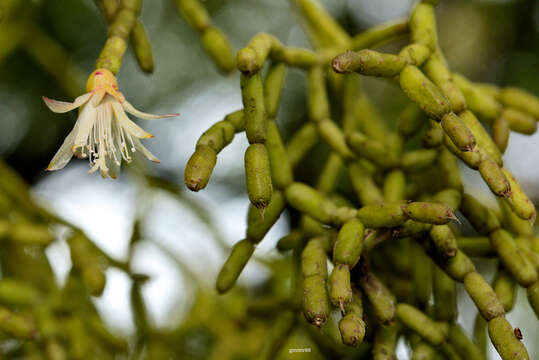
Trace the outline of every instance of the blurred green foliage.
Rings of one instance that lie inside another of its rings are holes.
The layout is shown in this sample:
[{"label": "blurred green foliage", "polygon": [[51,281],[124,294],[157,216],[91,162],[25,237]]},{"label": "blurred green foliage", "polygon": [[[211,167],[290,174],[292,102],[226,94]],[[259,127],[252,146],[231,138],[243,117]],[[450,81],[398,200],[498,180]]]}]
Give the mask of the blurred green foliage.
[{"label": "blurred green foliage", "polygon": [[[38,307],[28,309],[26,302],[33,304],[35,294],[21,290],[23,300],[16,299],[15,311],[35,317],[54,316],[61,328],[43,332],[37,343],[15,340],[4,334],[0,340],[2,356],[15,359],[62,359],[55,348],[57,342],[76,352],[81,345],[80,355],[70,353],[67,358],[128,359],[127,350],[135,349],[150,359],[250,359],[260,352],[275,323],[275,314],[285,308],[298,309],[285,301],[292,265],[290,259],[270,260],[267,265],[272,274],[266,282],[254,289],[237,289],[223,297],[218,297],[212,288],[196,287],[193,304],[180,323],[172,329],[145,329],[143,309],[138,313],[137,332],[128,343],[107,331],[90,299],[92,275],[81,276],[82,268],[75,264],[64,289],[57,285],[41,244],[25,245],[6,243],[1,247],[2,277],[14,277],[21,281],[21,289],[30,284],[42,294],[48,294]],[[36,184],[46,175],[43,170],[73,125],[76,115],[70,114],[61,118],[47,110],[41,99],[42,95],[70,101],[82,92],[85,76],[91,72],[106,37],[106,22],[94,2],[87,0],[1,0],[0,10],[0,155],[22,178],[8,177],[15,184]],[[441,45],[454,69],[477,81],[517,86],[539,94],[539,4],[533,0],[501,1],[459,1],[442,1],[437,9]],[[197,34],[177,14],[173,1],[147,0],[141,13],[153,47],[156,70],[150,77],[138,69],[130,49],[118,78],[121,87],[132,103],[145,108],[159,108],[183,111],[177,104],[204,93],[206,89],[231,83],[238,88],[236,96],[240,100],[238,73],[225,76],[218,72],[204,51]],[[225,32],[235,49],[240,49],[257,32],[264,31],[274,35],[287,45],[308,47],[308,39],[298,26],[297,16],[285,0],[208,0],[204,3],[216,25]],[[280,351],[278,359],[308,359],[355,356],[369,350],[367,345],[355,351],[343,349],[334,320],[321,333],[306,326],[297,327]],[[305,74],[292,69],[286,82],[281,109],[277,120],[286,140],[306,118]],[[406,103],[406,98],[396,86],[367,79],[364,85],[385,118],[394,119]],[[35,222],[45,226],[58,220],[31,202],[25,185],[13,194],[8,205],[23,208],[15,216],[23,222]],[[353,0],[323,2],[351,34],[371,26],[368,15],[351,11]],[[312,178],[319,172],[328,149],[320,145],[298,168],[298,178]],[[176,185],[182,183],[184,163],[168,164],[173,173],[157,172],[162,177],[175,179],[170,183],[157,183],[156,187],[166,189],[171,197],[182,196]],[[102,271],[106,264],[125,269],[126,264],[113,261],[87,239],[89,248],[96,252],[96,271]],[[137,282],[136,274],[131,274],[134,278],[131,299],[134,307],[144,282]],[[176,139],[172,136],[158,146],[165,151]],[[383,49],[389,51],[400,48],[404,41],[386,45]],[[235,193],[242,192],[242,184],[228,180]],[[290,354],[288,350],[310,348],[311,352]],[[14,300],[2,298],[0,293],[0,303],[6,306]],[[369,1],[357,1],[368,8]]]}]

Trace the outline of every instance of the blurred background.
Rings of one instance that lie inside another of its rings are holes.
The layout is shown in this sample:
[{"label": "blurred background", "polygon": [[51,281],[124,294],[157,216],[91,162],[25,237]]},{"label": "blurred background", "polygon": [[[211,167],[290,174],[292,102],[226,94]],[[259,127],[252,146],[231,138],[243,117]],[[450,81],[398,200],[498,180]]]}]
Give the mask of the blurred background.
[{"label": "blurred background", "polygon": [[[0,0],[0,156],[30,185],[33,199],[52,212],[81,228],[98,247],[113,259],[124,262],[132,249],[132,271],[150,276],[140,289],[153,327],[166,331],[180,328],[199,314],[219,309],[233,317],[233,305],[214,305],[236,295],[227,295],[218,299],[213,284],[230,246],[245,235],[248,202],[243,175],[243,153],[248,143],[241,133],[219,156],[213,176],[207,188],[194,195],[183,188],[183,170],[200,134],[215,122],[242,106],[238,72],[225,76],[218,72],[199,42],[198,35],[178,14],[172,0],[146,0],[141,17],[150,37],[156,69],[150,77],[140,71],[129,49],[118,77],[120,89],[135,107],[150,113],[179,112],[178,118],[138,123],[156,137],[143,143],[162,161],[158,165],[143,163],[144,171],[178,186],[172,191],[147,186],[124,169],[118,180],[102,180],[99,175],[87,175],[88,162],[74,159],[64,170],[47,174],[44,169],[74,124],[76,113],[54,114],[42,103],[41,96],[70,102],[83,92],[86,77],[92,71],[106,35],[106,23],[98,7],[90,0],[23,0],[17,10],[17,16],[6,17],[2,10],[15,0]],[[473,80],[520,87],[539,95],[539,2],[532,0],[442,0],[437,10],[441,46],[452,68]],[[204,4],[210,13],[214,24],[225,32],[235,49],[240,49],[257,32],[269,32],[289,46],[310,47],[296,15],[287,0],[206,0]],[[379,23],[408,15],[414,2],[407,0],[326,0],[321,2],[353,34]],[[110,332],[128,337],[135,333],[130,295],[132,280],[123,272],[111,266],[106,272],[107,282],[103,294],[92,299]],[[506,166],[515,174],[532,200],[539,206],[539,135],[529,136],[512,133],[504,158]],[[238,281],[242,288],[256,289],[266,284],[281,256],[275,249],[276,240],[287,233],[291,219],[285,213],[256,250],[257,261],[251,261]],[[305,73],[292,68],[288,75],[277,121],[286,138],[303,122],[306,112]],[[515,309],[507,316],[511,323],[521,328],[531,358],[539,358],[539,326],[525,298],[525,293],[520,291]],[[368,79],[363,84],[386,119],[394,119],[407,101],[398,88],[388,82]],[[59,231],[57,239],[45,250],[57,283],[64,284],[71,268],[69,250],[63,234]],[[208,358],[200,350],[212,342],[205,332],[177,334],[176,346],[183,359]],[[467,295],[460,291],[460,322],[469,332],[476,312]],[[324,149],[316,149],[298,170],[305,180],[319,168]],[[464,169],[466,188],[489,197],[489,193],[477,176]],[[477,264],[489,281],[494,274],[494,265],[485,260]],[[140,239],[133,248],[129,246],[136,218],[140,224]],[[398,353],[399,359],[408,359],[409,355],[401,343]],[[404,41],[385,46],[387,51],[396,51]],[[250,333],[262,334],[267,330],[262,323]],[[298,334],[298,348],[306,341]],[[491,348],[492,360],[498,357]],[[301,353],[289,358],[301,358]]]}]

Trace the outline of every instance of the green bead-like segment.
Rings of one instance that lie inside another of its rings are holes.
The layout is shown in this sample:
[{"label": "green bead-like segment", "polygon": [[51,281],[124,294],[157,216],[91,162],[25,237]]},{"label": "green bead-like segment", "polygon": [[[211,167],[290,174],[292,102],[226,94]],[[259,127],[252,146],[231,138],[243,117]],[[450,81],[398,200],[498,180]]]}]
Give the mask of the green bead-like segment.
[{"label": "green bead-like segment", "polygon": [[451,112],[442,116],[441,124],[444,131],[450,138],[457,148],[461,151],[470,151],[474,149],[476,142],[476,140],[473,134],[460,117]]},{"label": "green bead-like segment", "polygon": [[[440,347],[440,350],[443,355],[446,359],[453,360],[460,360],[461,358],[453,346],[453,345],[448,342],[444,342]],[[448,329],[447,332],[448,334]]]},{"label": "green bead-like segment", "polygon": [[441,92],[437,86],[433,83],[416,67],[411,65],[407,65],[400,74],[400,86],[410,99],[414,102],[431,117],[436,119],[440,119],[451,110],[449,100]]},{"label": "green bead-like segment", "polygon": [[431,200],[435,202],[443,204],[447,206],[455,213],[460,207],[462,200],[462,193],[458,190],[450,188],[440,191],[433,196]]},{"label": "green bead-like segment", "polygon": [[120,4],[117,0],[101,0],[100,3],[106,19],[109,23],[113,21],[116,15]]},{"label": "green bead-like segment", "polygon": [[265,108],[264,92],[261,74],[258,72],[253,75],[241,74],[241,89],[244,108],[245,128],[248,140],[250,144],[259,143],[264,143],[267,135],[267,120]]},{"label": "green bead-like segment", "polygon": [[336,205],[328,199],[322,194],[311,187],[305,184],[295,182],[286,188],[285,193],[286,199],[288,203],[299,211],[306,214],[323,223],[327,224],[331,224],[333,215],[337,209]]},{"label": "green bead-like segment", "polygon": [[285,63],[288,67],[294,67],[306,70],[310,69],[317,66],[322,65],[323,61],[319,53],[313,51],[308,49],[292,47],[282,47],[276,51],[274,55],[272,55],[275,60]]},{"label": "green bead-like segment", "polygon": [[484,356],[486,356],[488,339],[487,338],[487,324],[486,320],[482,317],[480,313],[478,313],[475,318],[473,330],[473,338],[474,342],[480,350]]},{"label": "green bead-like segment", "polygon": [[400,226],[394,229],[392,235],[397,238],[410,237],[415,238],[419,238],[428,233],[432,229],[432,224],[414,221],[415,220],[408,219]]},{"label": "green bead-like segment", "polygon": [[374,274],[368,272],[362,275],[359,280],[359,284],[363,292],[367,297],[374,311],[377,321],[384,325],[390,325],[394,322],[396,314],[396,305],[395,298],[385,286]]},{"label": "green bead-like segment", "polygon": [[357,155],[373,162],[383,168],[387,168],[395,166],[398,160],[388,152],[390,151],[385,144],[373,139],[371,139],[365,135],[359,132],[351,133],[347,138],[347,142],[350,147]]},{"label": "green bead-like segment", "polygon": [[464,237],[460,236],[456,238],[459,249],[463,251],[467,255],[473,257],[492,257],[496,255],[496,253],[492,247],[490,241],[489,237],[483,236],[470,236]]},{"label": "green bead-like segment", "polygon": [[344,77],[343,86],[341,102],[342,106],[342,128],[345,133],[351,133],[357,131],[359,124],[358,125],[357,101],[361,94],[361,87],[360,76],[356,74],[350,74]]},{"label": "green bead-like segment", "polygon": [[447,260],[440,261],[440,265],[448,275],[457,281],[462,282],[467,274],[474,272],[476,272],[476,268],[470,258],[465,255],[461,250],[458,250],[455,255]]},{"label": "green bead-like segment", "polygon": [[413,43],[403,48],[399,54],[399,57],[404,60],[408,64],[418,66],[420,66],[428,59],[431,54],[431,51],[428,46],[418,43]]},{"label": "green bead-like segment", "polygon": [[452,322],[456,319],[457,315],[456,288],[455,281],[450,277],[441,269],[437,266],[433,266],[433,290],[434,304],[433,308],[434,316],[437,320]]},{"label": "green bead-like segment", "polygon": [[420,129],[426,122],[426,118],[424,113],[418,105],[413,102],[409,102],[408,104],[400,114],[397,120],[397,131],[403,138],[407,139],[413,137]]},{"label": "green bead-like segment", "polygon": [[320,327],[325,323],[329,315],[329,303],[326,285],[326,278],[318,275],[307,277],[303,281],[304,295],[304,314],[307,320],[315,326]]},{"label": "green bead-like segment", "polygon": [[489,158],[485,158],[480,162],[479,167],[479,172],[485,182],[489,187],[492,192],[496,195],[502,197],[508,197],[511,192],[511,188],[509,182],[506,177],[502,170],[495,161]]},{"label": "green bead-like segment", "polygon": [[281,253],[283,253],[289,250],[292,250],[299,246],[303,240],[303,233],[298,230],[294,230],[290,232],[290,233],[279,239],[276,246],[278,251]]},{"label": "green bead-like segment", "polygon": [[349,35],[346,32],[332,16],[316,2],[309,0],[294,0],[293,2],[297,7],[303,19],[305,19],[307,24],[307,33],[314,41],[318,47],[326,48],[348,46],[350,39]]},{"label": "green bead-like segment", "polygon": [[210,18],[208,13],[200,1],[196,0],[175,0],[178,9],[186,20],[196,31],[201,32],[210,26]]},{"label": "green bead-like segment", "polygon": [[223,73],[229,73],[236,67],[236,63],[233,49],[224,33],[216,27],[210,26],[202,32],[200,40],[206,52]]},{"label": "green bead-like segment", "polygon": [[428,61],[425,64],[423,68],[427,76],[439,87],[442,92],[450,101],[452,111],[457,114],[466,109],[467,106],[465,98],[463,94],[454,82],[450,73],[450,72],[440,57],[437,53],[432,55]]},{"label": "green bead-like segment", "polygon": [[446,225],[434,225],[430,232],[430,236],[436,248],[438,253],[445,255],[443,256],[451,257],[455,256],[458,249],[456,239],[450,227]]},{"label": "green bead-like segment", "polygon": [[383,188],[384,197],[384,201],[389,202],[397,202],[405,200],[406,179],[405,174],[400,170],[395,170],[388,173],[385,178]]},{"label": "green bead-like segment", "polygon": [[362,294],[360,290],[356,287],[353,287],[352,290],[353,293],[352,297],[352,301],[345,306],[344,309],[345,313],[350,314],[348,313],[353,313],[362,318],[363,316],[364,311],[363,307]]},{"label": "green bead-like segment", "polygon": [[348,51],[337,56],[332,62],[333,69],[338,73],[344,73],[357,72],[363,75],[382,77],[392,77],[399,74],[402,70],[406,63],[403,57],[390,54],[386,54],[371,50],[365,49],[358,52]]},{"label": "green bead-like segment", "polygon": [[493,289],[480,274],[476,272],[473,272],[466,275],[463,282],[466,290],[476,305],[483,317],[488,321],[494,318],[506,315],[505,314],[504,307],[497,297]]},{"label": "green bead-like segment", "polygon": [[515,214],[511,207],[507,202],[502,199],[498,199],[498,203],[500,207],[503,218],[502,222],[507,230],[516,235],[526,237],[533,237],[533,228],[529,221],[521,218]]},{"label": "green bead-like segment", "polygon": [[377,204],[367,205],[358,210],[358,214],[357,215],[360,220],[366,227],[373,228],[389,228],[401,225],[409,218],[403,209],[403,205],[400,203],[383,203],[381,204]]},{"label": "green bead-like segment", "polygon": [[482,234],[488,234],[497,229],[501,226],[500,222],[492,210],[484,206],[477,200],[468,194],[463,194],[460,210],[478,232]]},{"label": "green bead-like segment", "polygon": [[515,214],[522,218],[522,219],[534,221],[536,217],[536,211],[534,206],[522,189],[520,185],[516,180],[511,173],[504,168],[503,171],[510,185],[511,192],[510,196],[507,201],[511,206]]},{"label": "green bead-like segment", "polygon": [[311,121],[318,122],[326,119],[330,116],[328,99],[327,95],[324,71],[322,67],[318,66],[310,69],[308,73],[308,108],[309,118]]},{"label": "green bead-like segment", "polygon": [[471,151],[460,151],[457,147],[446,133],[444,137],[444,142],[445,146],[452,154],[456,156],[463,161],[466,165],[472,169],[477,170],[481,161],[483,157],[482,149],[475,148]]},{"label": "green bead-like segment", "polygon": [[434,224],[441,225],[445,224],[456,218],[451,209],[446,205],[437,203],[423,202],[413,202],[408,204],[404,207],[404,211],[407,216],[416,221]]},{"label": "green bead-like segment", "polygon": [[233,287],[242,271],[254,252],[255,246],[251,241],[244,239],[235,244],[228,258],[222,268],[218,276],[216,284],[217,291],[220,293],[225,293]]},{"label": "green bead-like segment", "polygon": [[408,304],[401,303],[397,305],[397,315],[400,322],[407,327],[417,333],[431,344],[437,346],[442,344],[446,340],[446,336],[438,324],[431,319],[418,309]]},{"label": "green bead-like segment", "polygon": [[433,6],[431,4],[419,3],[412,12],[410,19],[410,29],[412,42],[422,44],[426,46],[432,51],[436,50],[438,42],[437,38],[436,23]]},{"label": "green bead-like segment", "polygon": [[216,154],[218,153],[228,145],[231,143],[235,135],[235,128],[229,121],[223,120],[216,123],[203,133],[197,142],[197,146],[208,146],[214,150]]},{"label": "green bead-like segment", "polygon": [[293,182],[293,171],[288,159],[286,151],[277,125],[275,121],[269,121],[268,126],[267,138],[265,143],[268,153],[270,162],[273,186],[278,189],[284,189]]},{"label": "green bead-like segment", "polygon": [[433,165],[437,159],[438,155],[438,151],[433,149],[419,149],[417,150],[409,151],[402,156],[401,160],[401,164],[402,168],[405,172],[410,173],[420,172],[425,170]]},{"label": "green bead-like segment", "polygon": [[537,318],[539,318],[539,281],[538,281],[533,284],[527,287],[527,294],[528,300],[531,306],[535,313]]},{"label": "green bead-like segment", "polygon": [[340,331],[343,344],[354,347],[358,347],[362,344],[365,334],[365,329],[366,325],[362,318],[358,315],[354,313],[346,313],[339,322],[339,331]]},{"label": "green bead-like segment", "polygon": [[245,129],[245,123],[243,110],[239,110],[226,116],[225,119],[216,123],[203,133],[197,142],[196,150],[187,163],[184,175],[184,180],[187,187],[193,191],[198,191],[206,187],[216,162],[217,154],[233,140],[235,133]]},{"label": "green bead-like segment", "polygon": [[503,305],[505,311],[508,312],[513,308],[515,302],[517,285],[514,279],[506,272],[502,269],[498,269],[498,271],[495,277],[493,284],[493,289],[497,297]]},{"label": "green bead-like segment", "polygon": [[467,110],[460,113],[459,117],[464,123],[468,128],[474,136],[478,146],[493,160],[500,166],[504,165],[503,164],[502,154],[498,149],[490,136],[472,112]]},{"label": "green bead-like segment", "polygon": [[285,64],[278,62],[271,64],[264,79],[263,89],[264,89],[265,110],[268,118],[275,118],[279,105],[286,76],[287,72],[287,68]]},{"label": "green bead-like segment", "polygon": [[260,242],[275,223],[278,220],[286,205],[283,193],[280,191],[275,191],[272,195],[271,200],[264,210],[263,215],[258,208],[252,204],[249,207],[247,218],[247,223],[246,238],[254,243]]},{"label": "green bead-like segment", "polygon": [[327,289],[327,261],[326,252],[330,250],[329,238],[325,236],[310,239],[301,254],[301,268],[303,287],[303,311],[307,320],[314,325],[320,327],[324,324],[329,315],[329,301]]},{"label": "green bead-like segment", "polygon": [[464,330],[457,324],[451,324],[448,338],[449,342],[460,356],[460,358],[465,359],[470,358],[468,359],[486,360],[486,356],[482,352],[480,348],[469,339]]},{"label": "green bead-like segment", "polygon": [[297,130],[287,144],[286,147],[287,156],[292,167],[296,166],[316,144],[319,138],[318,134],[317,127],[314,123],[307,123]]},{"label": "green bead-like segment", "polygon": [[396,21],[392,21],[375,26],[352,37],[351,41],[350,48],[357,51],[358,50],[366,48],[372,48],[379,43],[395,37],[407,34],[409,30],[408,21],[406,20],[400,20]]},{"label": "green bead-like segment", "polygon": [[348,146],[346,141],[345,136],[341,129],[333,121],[326,119],[321,121],[317,123],[319,133],[321,138],[331,147],[334,152],[338,153],[341,158],[350,160],[354,157],[352,152]]},{"label": "green bead-like segment", "polygon": [[413,300],[421,307],[427,306],[432,293],[432,262],[421,247],[416,243],[411,243],[409,253],[411,264],[411,273],[413,288]]},{"label": "green bead-like segment", "polygon": [[[121,0],[120,7],[116,15],[114,20],[110,26],[108,32],[109,37],[117,36],[125,40],[129,37],[135,25],[136,19],[139,14],[141,4],[141,0]],[[132,5],[134,7],[129,7]]]},{"label": "green bead-like segment", "polygon": [[224,120],[230,123],[234,128],[236,133],[240,132],[245,130],[245,119],[244,115],[243,110],[238,110],[234,112],[227,115],[226,115]]},{"label": "green bead-like segment", "polygon": [[135,26],[137,18],[140,12],[141,4],[141,0],[121,0],[119,8],[115,16],[114,20],[109,27],[108,36],[107,40],[100,54],[96,63],[96,69],[104,68],[109,70],[116,75],[120,68],[127,45],[127,41]]},{"label": "green bead-like segment", "polygon": [[236,61],[238,69],[243,73],[251,75],[257,73],[263,66],[265,62],[272,52],[278,52],[282,46],[278,39],[272,35],[264,33],[257,33],[250,41],[245,48],[242,49],[238,52]]},{"label": "green bead-like segment", "polygon": [[326,227],[322,224],[311,217],[306,215],[302,215],[300,221],[300,228],[303,236],[308,237],[313,237],[326,236],[330,233]]},{"label": "green bead-like segment", "polygon": [[444,133],[443,129],[439,126],[431,126],[424,134],[421,139],[421,143],[424,148],[431,149],[440,147],[443,143],[444,137]]},{"label": "green bead-like segment", "polygon": [[522,111],[529,114],[539,120],[539,98],[521,89],[516,88],[512,87],[508,87],[503,89],[499,95],[499,99],[504,105],[509,107],[513,107]]},{"label": "green bead-like segment", "polygon": [[397,345],[398,335],[398,326],[394,324],[390,326],[377,326],[375,330],[374,337],[374,341],[372,351],[372,356],[373,360],[391,360],[396,358],[395,350]]},{"label": "green bead-like segment", "polygon": [[154,63],[151,45],[147,34],[144,26],[141,21],[137,20],[136,21],[131,34],[131,41],[133,46],[133,50],[138,64],[141,69],[146,73],[152,73],[154,69]]},{"label": "green bead-like segment", "polygon": [[175,0],[176,4],[179,11],[192,28],[200,34],[202,44],[207,53],[217,65],[220,70],[226,73],[231,72],[236,66],[236,62],[233,50],[226,37],[222,31],[212,26],[210,16],[205,8],[199,0]]},{"label": "green bead-like segment", "polygon": [[184,175],[184,182],[189,189],[193,191],[198,191],[206,187],[208,183],[217,159],[217,152],[209,146],[205,145],[197,146],[195,151],[187,163]]},{"label": "green bead-like segment", "polygon": [[113,74],[117,74],[120,68],[127,46],[125,39],[117,36],[113,36],[108,38],[105,44],[103,49],[100,54],[96,63],[96,67],[97,69],[101,68],[110,70]]},{"label": "green bead-like segment", "polygon": [[512,236],[506,231],[502,229],[498,229],[490,234],[491,245],[496,252],[505,268],[520,285],[526,287],[537,281],[538,277],[537,272],[534,266],[522,253],[518,248]]},{"label": "green bead-like segment", "polygon": [[455,156],[452,155],[451,152],[444,148],[440,151],[438,159],[438,168],[444,187],[449,188],[455,189],[461,192],[463,187],[462,180],[459,168]]},{"label": "green bead-like segment", "polygon": [[458,74],[453,74],[453,79],[458,87],[464,95],[469,109],[487,122],[490,122],[500,116],[501,110],[501,105],[497,102],[495,98],[486,93],[474,85],[469,80]]},{"label": "green bead-like segment", "polygon": [[368,137],[382,143],[388,142],[389,131],[383,118],[367,95],[363,93],[357,100],[357,109],[356,107],[359,125],[359,130]]},{"label": "green bead-like segment", "polygon": [[351,219],[344,224],[339,231],[333,250],[333,259],[336,264],[345,264],[352,268],[356,265],[359,260],[361,254],[363,241],[364,231],[365,229],[362,223],[357,219]]},{"label": "green bead-like segment", "polygon": [[344,167],[344,163],[341,158],[336,152],[332,152],[327,159],[325,164],[319,175],[317,182],[316,189],[322,193],[327,194],[333,192],[339,181]]},{"label": "green bead-like segment", "polygon": [[319,276],[327,279],[328,275],[327,264],[327,258],[325,249],[324,244],[324,238],[317,237],[319,238],[314,238],[309,241],[303,250],[301,257],[301,265],[303,277],[306,278],[313,276]]},{"label": "green bead-like segment", "polygon": [[421,342],[414,346],[413,347],[413,351],[412,355],[411,360],[435,360],[437,355],[435,349],[430,345],[424,342]]},{"label": "green bead-like segment", "polygon": [[268,152],[264,144],[251,144],[245,152],[245,173],[247,188],[247,193],[252,204],[259,209],[263,209],[268,206],[272,197],[272,186],[270,164]]},{"label": "green bead-like segment", "polygon": [[530,358],[523,344],[516,336],[509,322],[503,317],[497,317],[488,322],[488,331],[490,338],[498,353],[503,360],[518,359],[525,360]]},{"label": "green bead-like segment", "polygon": [[379,189],[371,175],[360,162],[355,162],[348,165],[348,174],[354,190],[361,204],[367,205],[380,204],[384,199],[381,190]]},{"label": "green bead-like segment", "polygon": [[506,119],[508,123],[508,127],[513,131],[528,135],[534,134],[537,130],[537,120],[532,116],[526,113],[516,109],[512,108],[505,108],[502,112],[500,118]]},{"label": "green bead-like segment", "polygon": [[348,304],[352,301],[352,290],[350,276],[350,267],[346,264],[342,264],[338,263],[334,267],[329,280],[329,284],[330,290],[329,295],[331,303],[335,306],[340,308],[344,311],[344,306]]}]

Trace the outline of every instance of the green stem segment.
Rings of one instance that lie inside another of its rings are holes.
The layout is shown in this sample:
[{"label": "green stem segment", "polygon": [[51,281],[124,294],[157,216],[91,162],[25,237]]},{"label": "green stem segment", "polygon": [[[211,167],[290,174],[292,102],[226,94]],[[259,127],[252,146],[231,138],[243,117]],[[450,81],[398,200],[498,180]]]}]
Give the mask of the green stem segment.
[{"label": "green stem segment", "polygon": [[122,0],[119,8],[114,20],[109,27],[108,37],[96,63],[96,69],[102,68],[110,70],[113,74],[117,74],[121,66],[125,52],[127,48],[127,41],[134,28],[141,9],[142,0]]}]

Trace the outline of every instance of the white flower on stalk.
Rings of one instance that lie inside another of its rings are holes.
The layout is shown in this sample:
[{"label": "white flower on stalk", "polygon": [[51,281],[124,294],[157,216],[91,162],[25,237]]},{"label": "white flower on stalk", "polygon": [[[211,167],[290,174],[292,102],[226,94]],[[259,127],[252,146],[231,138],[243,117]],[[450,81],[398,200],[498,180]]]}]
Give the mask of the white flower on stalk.
[{"label": "white flower on stalk", "polygon": [[73,129],[68,135],[48,166],[47,171],[59,170],[66,166],[74,154],[77,158],[88,158],[91,166],[89,174],[99,170],[103,177],[117,178],[119,173],[122,159],[128,163],[132,161],[135,152],[139,151],[150,160],[159,163],[158,159],[142,145],[139,139],[152,138],[151,134],[145,131],[129,119],[126,113],[127,112],[137,117],[149,120],[176,116],[180,114],[151,115],[137,110],[129,103],[118,89],[116,77],[107,69],[97,69],[89,76],[86,87],[86,93],[76,98],[73,103],[58,101],[43,97],[45,103],[53,112],[64,113],[80,107],[79,116]]}]

